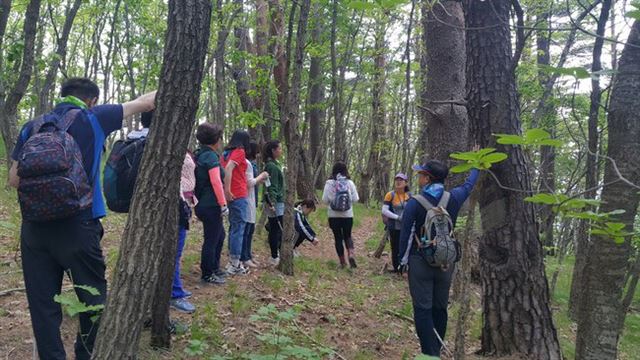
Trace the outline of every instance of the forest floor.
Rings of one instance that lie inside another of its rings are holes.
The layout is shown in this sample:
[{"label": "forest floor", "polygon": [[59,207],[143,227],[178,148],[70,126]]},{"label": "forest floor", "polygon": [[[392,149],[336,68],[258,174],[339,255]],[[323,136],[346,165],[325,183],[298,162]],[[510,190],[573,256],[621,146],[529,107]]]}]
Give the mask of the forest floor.
[{"label": "forest floor", "polygon": [[[266,266],[269,255],[265,231],[259,231],[254,240],[254,252],[262,267],[246,275],[230,278],[224,286],[202,286],[199,282],[199,257],[202,229],[195,221],[189,234],[182,261],[184,287],[194,293],[191,300],[197,308],[195,314],[182,314],[172,310],[171,317],[183,324],[173,338],[171,351],[155,351],[147,348],[149,332],[144,330],[139,357],[146,359],[226,359],[249,357],[257,360],[259,355],[295,353],[301,358],[368,359],[413,359],[420,350],[412,322],[412,308],[406,280],[384,271],[387,255],[379,259],[368,256],[376,247],[383,232],[378,209],[368,209],[357,203],[354,230],[358,266],[355,270],[339,268],[331,233],[327,226],[326,209],[321,208],[309,218],[319,234],[320,245],[314,246],[307,242],[301,247],[302,256],[295,260],[295,277],[282,276],[276,269]],[[33,352],[33,339],[25,292],[18,290],[0,296],[0,358],[31,359]],[[6,290],[23,288],[19,256],[19,216],[14,192],[2,186],[0,190],[0,294]],[[566,316],[572,262],[570,258],[561,270],[552,306],[564,354],[570,359],[574,358],[576,325]],[[121,234],[126,220],[124,216],[111,214],[104,220],[105,234],[102,244],[110,276],[115,266]],[[640,300],[637,296],[632,312],[628,315],[624,335],[621,342],[621,360],[634,359],[640,351]],[[480,287],[469,288],[472,294],[472,308],[468,325],[466,351],[468,358],[479,358],[472,354],[478,350],[481,327]],[[68,355],[72,354],[77,320],[64,315],[62,333]],[[446,339],[447,346],[452,352],[457,316],[457,304],[451,304],[450,324]],[[6,167],[0,164],[0,178],[6,179]],[[554,259],[548,269],[550,275],[556,265]],[[66,280],[63,289],[70,284]]]}]

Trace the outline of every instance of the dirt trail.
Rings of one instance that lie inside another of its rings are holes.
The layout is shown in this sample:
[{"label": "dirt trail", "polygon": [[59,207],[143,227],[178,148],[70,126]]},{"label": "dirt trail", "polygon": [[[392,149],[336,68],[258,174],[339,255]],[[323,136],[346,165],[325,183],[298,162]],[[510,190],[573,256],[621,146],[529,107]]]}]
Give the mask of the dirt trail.
[{"label": "dirt trail", "polygon": [[[248,320],[262,305],[275,304],[281,311],[296,305],[302,309],[297,320],[303,332],[316,342],[332,348],[346,359],[399,359],[406,355],[411,359],[418,353],[419,347],[411,320],[411,305],[406,282],[397,276],[381,272],[386,259],[369,258],[365,243],[368,239],[379,236],[375,231],[379,216],[365,216],[359,219],[359,226],[354,228],[353,235],[358,263],[357,270],[339,269],[332,232],[325,223],[317,226],[320,242],[316,247],[307,242],[300,248],[301,258],[296,261],[296,275],[292,277],[283,276],[275,269],[266,266],[269,254],[265,231],[254,238],[254,254],[262,267],[245,276],[232,277],[225,286],[204,286],[200,284],[199,253],[201,242],[201,225],[194,223],[183,256],[183,280],[185,287],[193,292],[191,300],[197,308],[196,313],[189,315],[172,311],[172,317],[189,326],[190,330],[174,338],[172,351],[162,354],[141,350],[141,358],[183,359],[188,357],[183,352],[189,340],[198,334],[208,343],[210,353],[235,353],[253,350],[260,344],[255,335],[269,330],[266,325],[253,323]],[[33,346],[30,321],[24,291],[0,297],[0,354],[17,359],[31,359]],[[103,242],[105,256],[112,258],[116,251],[122,229],[122,220],[107,219],[105,225],[107,233]],[[62,335],[67,348],[68,356],[72,357],[73,342],[75,337],[76,320],[64,316]],[[0,278],[3,290],[10,285],[20,285],[20,274],[12,279]],[[226,264],[226,248],[221,263]],[[146,331],[142,343],[146,348]]]}]

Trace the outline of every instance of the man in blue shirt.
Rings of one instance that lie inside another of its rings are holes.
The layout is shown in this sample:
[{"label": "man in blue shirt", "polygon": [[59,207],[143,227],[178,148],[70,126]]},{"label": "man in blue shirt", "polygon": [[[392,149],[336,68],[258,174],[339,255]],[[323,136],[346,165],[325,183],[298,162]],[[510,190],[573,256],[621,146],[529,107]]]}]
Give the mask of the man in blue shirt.
[{"label": "man in blue shirt", "polygon": [[[414,311],[414,320],[421,347],[422,353],[433,356],[439,356],[441,345],[435,332],[444,340],[448,319],[447,308],[452,276],[455,266],[451,266],[444,270],[440,268],[433,267],[427,263],[424,252],[426,248],[419,249],[416,243],[414,232],[419,232],[424,224],[427,211],[415,198],[411,198],[404,209],[400,239],[400,258],[401,268],[409,267],[409,285]],[[431,160],[420,165],[416,165],[412,168],[418,172],[421,193],[432,205],[437,206],[445,191],[444,182],[448,175],[448,168],[441,161]],[[474,168],[464,184],[451,190],[449,201],[446,208],[451,217],[454,228],[461,207],[469,196],[477,180],[479,172]]]},{"label": "man in blue shirt", "polygon": [[[101,305],[105,303],[106,295],[105,263],[100,244],[103,232],[100,219],[106,215],[100,180],[99,169],[104,142],[107,136],[122,127],[123,118],[154,109],[155,91],[123,104],[96,106],[99,96],[99,87],[89,79],[71,78],[62,85],[61,98],[51,113],[44,115],[46,120],[60,121],[69,110],[80,110],[67,132],[74,138],[81,152],[83,167],[93,188],[93,199],[91,207],[70,218],[44,222],[34,222],[23,220],[21,230],[21,250],[24,279],[34,333],[40,359],[67,359],[60,335],[60,326],[62,319],[61,307],[53,299],[55,295],[60,293],[64,272],[68,274],[74,284],[89,286],[98,290],[100,294],[95,296],[80,288],[75,289],[78,299],[88,305]],[[95,314],[81,313],[80,317],[80,328],[76,339],[75,350],[76,359],[90,359],[98,326],[91,318]],[[30,121],[23,126],[12,154],[13,161],[9,176],[9,185],[19,187],[18,162],[22,148],[31,135],[34,121]]]}]

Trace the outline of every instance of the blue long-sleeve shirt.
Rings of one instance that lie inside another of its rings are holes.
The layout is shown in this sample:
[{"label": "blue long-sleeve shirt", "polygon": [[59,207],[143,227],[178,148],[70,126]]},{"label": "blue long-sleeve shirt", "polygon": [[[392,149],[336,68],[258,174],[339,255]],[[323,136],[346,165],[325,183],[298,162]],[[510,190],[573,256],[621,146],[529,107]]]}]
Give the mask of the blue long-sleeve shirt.
[{"label": "blue long-sleeve shirt", "polygon": [[[412,238],[413,229],[420,230],[424,224],[427,210],[414,198],[411,198],[405,207],[402,219],[402,227],[400,235],[400,249],[399,254],[400,260],[403,265],[407,264],[409,255],[417,254],[417,250],[415,242]],[[447,206],[447,210],[451,217],[454,227],[461,207],[469,196],[479,176],[479,170],[473,169],[463,185],[450,190],[450,199]],[[435,198],[431,193],[427,192],[428,186],[421,191],[422,195],[430,202],[436,206],[440,200],[441,194]],[[410,247],[410,251],[406,250]]]}]

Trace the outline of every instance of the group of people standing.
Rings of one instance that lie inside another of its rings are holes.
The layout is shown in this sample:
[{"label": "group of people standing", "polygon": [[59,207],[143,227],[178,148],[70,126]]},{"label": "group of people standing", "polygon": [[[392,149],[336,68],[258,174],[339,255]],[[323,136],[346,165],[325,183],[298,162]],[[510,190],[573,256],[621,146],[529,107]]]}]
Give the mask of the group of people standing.
[{"label": "group of people standing", "polygon": [[[106,268],[100,242],[104,234],[100,219],[106,215],[99,168],[104,144],[108,135],[123,127],[123,118],[150,111],[154,109],[155,91],[123,104],[96,106],[100,90],[92,80],[72,77],[62,85],[61,97],[52,111],[24,125],[17,139],[9,175],[9,185],[17,188],[22,212],[21,243],[22,266],[28,303],[39,356],[43,359],[65,359],[66,355],[60,334],[62,310],[53,297],[60,293],[64,274],[68,274],[74,284],[94,288],[98,292],[88,292],[79,287],[74,288],[78,297],[86,305],[103,305],[106,299]],[[260,151],[257,143],[252,141],[248,132],[240,130],[234,132],[226,146],[222,146],[223,129],[217,125],[205,123],[198,126],[196,136],[199,146],[195,152],[186,154],[181,172],[179,233],[171,305],[180,311],[193,312],[196,308],[187,300],[192,293],[184,289],[180,277],[180,261],[193,211],[204,227],[200,266],[202,283],[217,285],[224,284],[227,276],[246,274],[248,270],[259,266],[252,253],[252,240],[255,227],[260,185],[264,184],[263,200],[267,214],[271,265],[279,264],[286,189],[282,166],[279,161],[283,152],[279,141],[269,141]],[[439,337],[444,338],[446,332],[448,295],[454,267],[434,267],[424,258],[435,253],[436,244],[423,241],[436,230],[425,228],[425,217],[436,206],[451,219],[448,231],[453,231],[459,212],[478,178],[478,170],[473,170],[464,184],[447,192],[443,186],[449,170],[442,162],[431,160],[415,166],[420,190],[416,196],[410,195],[407,176],[399,172],[394,179],[394,190],[385,195],[382,214],[391,238],[393,271],[402,272],[408,267],[408,277],[416,327],[423,354],[440,355]],[[328,205],[328,222],[334,236],[335,248],[341,267],[357,268],[352,232],[354,215],[352,204],[360,199],[345,163],[336,162],[325,184],[322,201]],[[76,359],[90,359],[98,326],[94,313],[79,313],[80,325],[75,348]],[[318,245],[318,239],[306,217],[317,208],[314,200],[306,199],[295,204],[296,250],[306,240]],[[225,269],[220,266],[225,234],[223,219],[229,217],[229,260]],[[265,171],[259,172],[256,159],[261,156]],[[148,130],[143,130],[130,136],[147,136]]]}]

